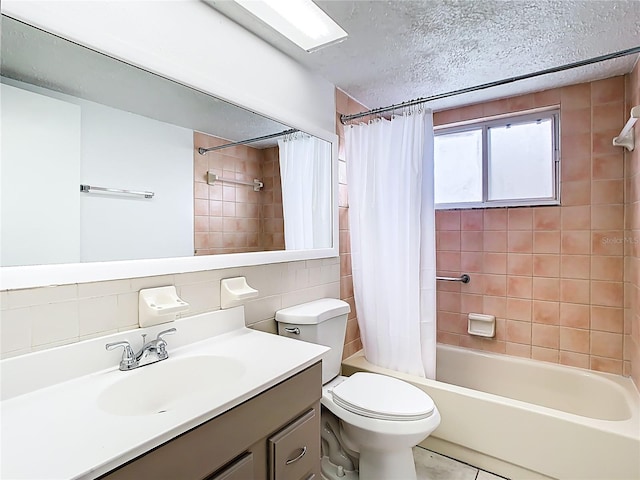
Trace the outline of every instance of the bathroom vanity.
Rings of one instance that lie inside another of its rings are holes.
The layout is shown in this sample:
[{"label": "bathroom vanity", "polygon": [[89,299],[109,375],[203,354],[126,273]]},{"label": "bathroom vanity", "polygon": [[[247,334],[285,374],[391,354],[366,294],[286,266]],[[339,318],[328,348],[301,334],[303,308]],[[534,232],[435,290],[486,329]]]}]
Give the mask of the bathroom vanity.
[{"label": "bathroom vanity", "polygon": [[0,477],[30,479],[128,479],[132,478],[189,479],[302,479],[319,478],[319,401],[321,394],[321,358],[328,348],[245,328],[243,306],[184,318],[170,323],[178,331],[167,339],[168,359],[130,371],[117,370],[121,352],[105,350],[105,343],[128,340],[134,347],[141,342],[140,333],[154,336],[170,324],[132,330],[4,360],[0,364],[2,377]]},{"label": "bathroom vanity", "polygon": [[128,480],[133,478],[178,479],[245,480],[250,478],[256,480],[296,480],[319,479],[320,439],[320,408],[318,403],[321,393],[321,369],[320,362],[311,367],[227,412],[187,432],[100,478],[111,480]]}]

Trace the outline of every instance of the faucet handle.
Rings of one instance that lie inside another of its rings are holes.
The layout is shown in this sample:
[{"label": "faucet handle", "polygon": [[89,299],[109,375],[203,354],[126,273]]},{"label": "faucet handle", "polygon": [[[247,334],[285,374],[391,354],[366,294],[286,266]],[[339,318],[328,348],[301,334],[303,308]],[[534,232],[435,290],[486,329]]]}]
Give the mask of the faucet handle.
[{"label": "faucet handle", "polygon": [[163,336],[173,334],[177,332],[176,328],[172,328],[167,330],[159,332],[155,341],[157,349],[158,355],[160,359],[164,359],[168,358],[168,353],[166,349],[167,344],[163,337]]},{"label": "faucet handle", "polygon": [[130,370],[135,363],[135,354],[128,341],[121,341],[119,342],[109,343],[105,345],[105,350],[112,350],[119,347],[123,347],[123,353],[122,358],[120,364],[120,370]]},{"label": "faucet handle", "polygon": [[176,328],[172,328],[165,330],[158,333],[156,339],[156,340],[160,341],[160,340],[164,341],[163,336],[173,334],[177,332]]}]

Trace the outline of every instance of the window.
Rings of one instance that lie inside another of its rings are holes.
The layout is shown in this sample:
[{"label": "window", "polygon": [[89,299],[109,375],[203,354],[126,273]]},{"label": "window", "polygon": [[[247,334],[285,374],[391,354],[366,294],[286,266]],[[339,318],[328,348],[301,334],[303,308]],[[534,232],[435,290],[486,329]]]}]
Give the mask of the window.
[{"label": "window", "polygon": [[436,129],[434,143],[435,181],[435,203],[437,209],[559,204],[558,166],[559,112],[555,110],[531,113]]}]

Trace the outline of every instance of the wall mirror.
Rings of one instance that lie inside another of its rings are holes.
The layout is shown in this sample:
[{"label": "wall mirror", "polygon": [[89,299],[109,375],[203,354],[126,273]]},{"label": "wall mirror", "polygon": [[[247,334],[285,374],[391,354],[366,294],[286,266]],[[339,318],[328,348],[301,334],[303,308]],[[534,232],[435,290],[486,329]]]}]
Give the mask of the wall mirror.
[{"label": "wall mirror", "polygon": [[335,140],[332,134],[320,138],[110,57],[3,15],[1,29],[2,144],[1,257],[3,288],[70,283],[333,256],[337,255]]}]

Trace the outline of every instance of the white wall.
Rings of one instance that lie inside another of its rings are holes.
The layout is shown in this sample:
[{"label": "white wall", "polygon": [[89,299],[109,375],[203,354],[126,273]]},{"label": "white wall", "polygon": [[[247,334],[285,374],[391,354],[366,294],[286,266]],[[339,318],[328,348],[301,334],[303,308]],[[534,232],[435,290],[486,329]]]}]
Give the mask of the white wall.
[{"label": "white wall", "polygon": [[[2,79],[12,85],[57,99],[37,96],[76,110],[78,119],[77,143],[81,153],[73,167],[66,166],[57,179],[51,178],[49,191],[34,195],[24,195],[25,201],[32,199],[49,206],[46,220],[69,231],[65,239],[75,231],[76,240],[63,247],[57,243],[42,251],[49,243],[48,239],[39,245],[42,255],[35,252],[14,265],[85,262],[192,256],[194,251],[193,180],[193,131],[10,79]],[[80,194],[79,187],[80,183],[94,186],[134,190],[153,191],[155,195],[153,199],[113,194]],[[3,180],[9,184],[22,178],[28,183],[38,169],[32,171],[25,165],[29,172],[18,176],[13,155],[5,155],[3,142]],[[31,210],[25,210],[23,201],[5,205],[3,212],[16,212],[18,219],[26,221],[32,217]],[[57,222],[68,217],[71,209],[59,203],[65,194],[76,201],[74,221],[63,225]],[[45,159],[46,165],[55,165],[56,160],[67,166],[68,159],[54,160],[27,150],[28,157]],[[46,144],[52,141],[32,132],[30,141],[22,144]],[[59,252],[68,252],[71,248],[75,248],[75,257],[60,258]],[[49,228],[51,239],[56,238],[62,228]],[[62,119],[52,117],[53,123],[62,128]],[[40,183],[47,180],[45,175],[38,177]],[[5,165],[12,165],[14,169],[4,171]],[[9,233],[3,228],[2,241]],[[3,98],[3,116],[6,105]],[[23,90],[12,89],[31,95]],[[49,260],[48,253],[54,256]]]},{"label": "white wall", "polygon": [[81,114],[79,106],[3,84],[1,88],[2,111],[1,126],[1,223],[0,266],[35,265],[45,263],[72,263],[80,260],[80,211],[79,186],[81,150]]},{"label": "white wall", "polygon": [[307,70],[292,59],[234,23],[203,2],[194,0],[114,2],[99,0],[75,2],[53,1],[29,1],[3,0],[2,12],[46,30],[204,91],[314,134],[320,129],[335,132],[335,109],[334,86]]}]

